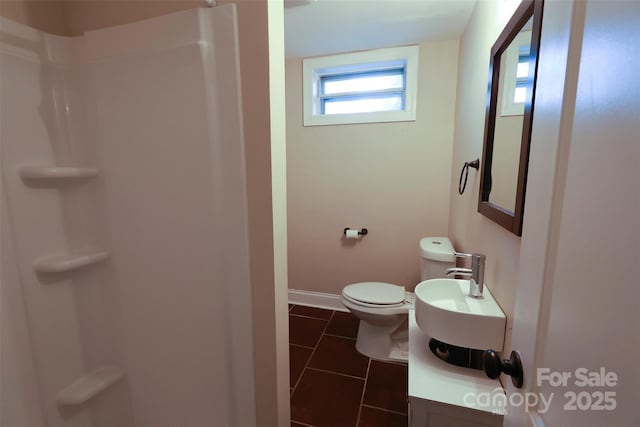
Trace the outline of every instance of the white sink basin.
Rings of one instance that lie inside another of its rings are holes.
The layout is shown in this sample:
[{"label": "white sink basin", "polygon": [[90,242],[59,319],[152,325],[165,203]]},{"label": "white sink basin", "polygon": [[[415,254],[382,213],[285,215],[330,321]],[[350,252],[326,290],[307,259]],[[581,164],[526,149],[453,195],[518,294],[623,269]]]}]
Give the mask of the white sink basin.
[{"label": "white sink basin", "polygon": [[476,349],[492,349],[500,352],[503,348],[506,321],[506,317],[485,285],[482,298],[469,297],[469,280],[448,279],[447,278],[426,280],[418,284],[415,289],[415,315],[418,326],[426,335],[449,344]]}]

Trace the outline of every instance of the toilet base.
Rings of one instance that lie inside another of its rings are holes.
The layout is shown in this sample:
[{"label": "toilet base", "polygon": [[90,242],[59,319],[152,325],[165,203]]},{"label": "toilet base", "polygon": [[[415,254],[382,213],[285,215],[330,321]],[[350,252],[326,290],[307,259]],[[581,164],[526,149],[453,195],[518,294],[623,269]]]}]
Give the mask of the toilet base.
[{"label": "toilet base", "polygon": [[375,359],[385,361],[397,361],[406,362],[408,359],[408,322],[406,318],[396,324],[389,326],[381,326],[375,325],[360,319],[356,343],[356,349],[365,356]]}]

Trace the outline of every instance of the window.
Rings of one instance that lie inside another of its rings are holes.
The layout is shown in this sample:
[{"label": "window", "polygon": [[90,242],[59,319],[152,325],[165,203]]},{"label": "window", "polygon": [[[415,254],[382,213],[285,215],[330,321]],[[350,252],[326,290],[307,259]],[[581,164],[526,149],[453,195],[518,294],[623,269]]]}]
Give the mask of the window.
[{"label": "window", "polygon": [[321,107],[321,114],[327,115],[334,114],[366,113],[380,111],[399,111],[404,108],[405,90],[405,82],[404,67],[394,68],[394,69],[332,75],[325,75],[320,78],[320,88],[319,95]]},{"label": "window", "polygon": [[409,47],[393,48],[307,59],[303,61],[304,126],[415,120],[415,109],[417,82],[418,45]]},{"label": "window", "polygon": [[531,31],[521,31],[514,39],[508,48],[502,55],[500,69],[500,87],[502,102],[501,116],[524,115],[524,108],[530,86],[529,71],[530,49]]},{"label": "window", "polygon": [[520,50],[516,67],[516,81],[513,99],[513,103],[520,104],[524,104],[526,99],[529,77],[530,44],[520,45]]}]

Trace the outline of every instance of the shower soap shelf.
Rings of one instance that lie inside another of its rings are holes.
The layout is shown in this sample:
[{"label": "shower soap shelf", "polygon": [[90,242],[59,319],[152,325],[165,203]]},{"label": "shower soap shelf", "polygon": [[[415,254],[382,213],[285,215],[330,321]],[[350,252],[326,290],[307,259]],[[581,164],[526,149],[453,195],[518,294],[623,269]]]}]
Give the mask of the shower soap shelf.
[{"label": "shower soap shelf", "polygon": [[84,403],[93,397],[119,381],[124,377],[123,371],[117,367],[107,366],[98,369],[80,378],[68,386],[57,393],[56,398],[56,402],[60,405],[79,405]]},{"label": "shower soap shelf", "polygon": [[19,167],[18,172],[22,179],[62,179],[85,178],[96,177],[100,171],[96,168],[60,166],[48,166],[27,165]]},{"label": "shower soap shelf", "polygon": [[34,270],[38,273],[58,273],[70,271],[102,261],[109,257],[109,251],[81,251],[83,252],[78,252],[48,256],[38,259],[34,264]]}]

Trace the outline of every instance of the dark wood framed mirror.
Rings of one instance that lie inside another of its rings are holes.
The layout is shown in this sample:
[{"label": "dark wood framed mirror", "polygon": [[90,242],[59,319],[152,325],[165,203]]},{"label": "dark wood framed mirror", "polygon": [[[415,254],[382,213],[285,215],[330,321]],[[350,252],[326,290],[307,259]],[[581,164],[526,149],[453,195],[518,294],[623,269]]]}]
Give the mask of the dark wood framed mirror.
[{"label": "dark wood framed mirror", "polygon": [[543,0],[523,0],[491,49],[481,176],[478,211],[498,224],[516,234],[521,236],[525,198],[531,131],[535,100],[535,89],[543,7]]}]

